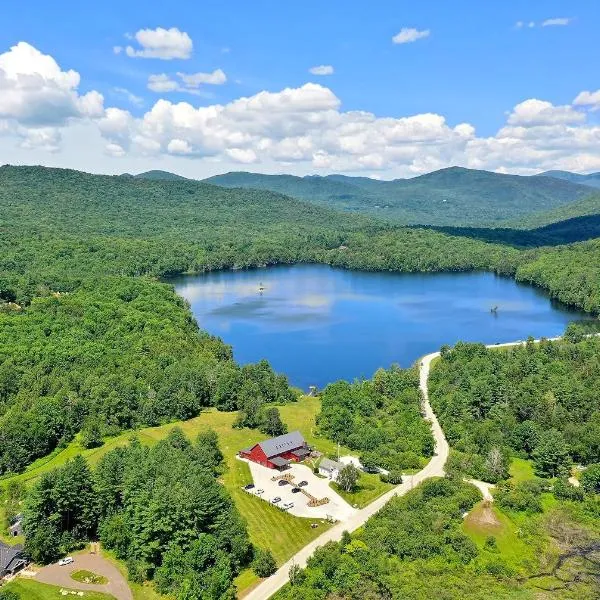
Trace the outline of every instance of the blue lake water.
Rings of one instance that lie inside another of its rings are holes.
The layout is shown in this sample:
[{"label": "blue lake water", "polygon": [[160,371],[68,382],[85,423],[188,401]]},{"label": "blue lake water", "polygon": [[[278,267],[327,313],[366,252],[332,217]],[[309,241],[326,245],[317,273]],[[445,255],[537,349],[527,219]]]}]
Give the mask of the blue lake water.
[{"label": "blue lake water", "polygon": [[[171,279],[178,293],[189,301],[200,327],[232,344],[236,360],[241,363],[255,362],[265,357],[278,372],[285,373],[293,384],[305,389],[310,385],[321,387],[335,380],[371,377],[376,369],[397,363],[406,368],[423,355],[460,340],[493,343],[561,334],[570,321],[583,318],[582,314],[550,300],[543,291],[488,273],[399,274],[350,271],[319,265],[295,265],[243,271],[226,271]],[[498,307],[495,314],[489,310],[494,306]]]}]

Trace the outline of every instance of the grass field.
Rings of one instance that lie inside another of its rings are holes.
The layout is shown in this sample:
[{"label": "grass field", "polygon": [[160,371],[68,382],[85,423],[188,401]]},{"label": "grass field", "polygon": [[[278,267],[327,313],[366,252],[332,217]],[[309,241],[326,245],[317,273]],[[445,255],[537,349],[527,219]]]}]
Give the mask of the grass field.
[{"label": "grass field", "polygon": [[509,468],[510,480],[514,483],[518,483],[535,478],[535,475],[532,461],[519,458],[513,458]]},{"label": "grass field", "polygon": [[335,483],[332,486],[338,494],[344,498],[350,504],[358,508],[362,508],[369,504],[395,486],[382,482],[378,474],[364,473],[360,473],[355,491],[350,493],[343,490]]},{"label": "grass field", "polygon": [[64,588],[44,584],[33,580],[22,578],[17,578],[2,588],[3,590],[10,591],[17,593],[21,600],[63,600],[70,597],[75,598],[82,598],[85,600],[114,600],[114,596],[96,592],[83,592],[83,596],[75,595],[76,596],[64,595],[60,593]]},{"label": "grass field", "polygon": [[78,582],[97,585],[104,585],[108,583],[108,579],[104,576],[97,574],[87,570],[78,570],[71,573],[71,578]]},{"label": "grass field", "polygon": [[[252,480],[248,465],[235,457],[238,451],[268,437],[256,430],[232,428],[237,415],[232,412],[219,412],[210,408],[199,416],[191,420],[128,432],[107,440],[102,447],[89,450],[82,449],[77,439],[63,449],[35,462],[22,473],[0,481],[0,485],[6,485],[10,479],[20,481],[29,485],[47,471],[60,466],[78,454],[84,455],[92,466],[98,463],[102,456],[114,448],[127,444],[133,433],[145,444],[152,445],[165,438],[174,427],[180,427],[192,440],[199,432],[210,428],[216,431],[225,460],[226,468],[221,479],[231,494],[239,511],[247,522],[250,538],[255,545],[270,550],[280,565],[301,548],[328,528],[329,524],[317,520],[318,528],[311,528],[312,520],[293,516],[254,496],[247,494],[241,488]],[[309,443],[325,454],[335,455],[338,450],[336,443],[316,435],[315,419],[320,409],[319,398],[303,397],[296,403],[280,406],[281,415],[289,430],[300,430]],[[363,475],[361,487],[353,494],[343,494],[349,503],[361,506],[371,501],[389,488],[379,482],[377,476]],[[256,577],[249,571],[245,571],[238,579],[239,588],[250,586],[256,582]],[[349,449],[341,447],[340,453],[349,454]]]}]

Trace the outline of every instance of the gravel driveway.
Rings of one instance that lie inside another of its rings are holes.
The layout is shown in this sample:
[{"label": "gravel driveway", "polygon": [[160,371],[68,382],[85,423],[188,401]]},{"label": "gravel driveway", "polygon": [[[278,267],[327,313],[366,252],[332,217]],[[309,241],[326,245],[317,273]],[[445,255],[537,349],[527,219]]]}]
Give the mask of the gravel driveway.
[{"label": "gravel driveway", "polygon": [[[74,562],[65,566],[60,566],[56,563],[42,568],[37,574],[36,579],[41,582],[70,589],[101,592],[112,595],[118,600],[133,600],[133,596],[125,578],[115,566],[99,554],[84,553],[73,556]],[[70,577],[71,572],[83,569],[91,571],[96,574],[105,576],[109,582],[105,585],[94,585],[77,582]]]}]

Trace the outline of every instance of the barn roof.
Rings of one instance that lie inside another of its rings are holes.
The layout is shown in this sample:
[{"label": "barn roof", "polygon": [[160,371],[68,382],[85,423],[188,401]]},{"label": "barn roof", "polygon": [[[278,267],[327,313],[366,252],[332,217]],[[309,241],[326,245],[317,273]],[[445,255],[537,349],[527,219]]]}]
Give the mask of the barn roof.
[{"label": "barn roof", "polygon": [[268,459],[282,453],[291,451],[306,445],[306,443],[302,435],[299,431],[295,431],[258,443]]},{"label": "barn roof", "polygon": [[23,549],[22,545],[10,546],[0,541],[0,573],[9,568],[14,559],[19,558],[22,554]]},{"label": "barn roof", "polygon": [[319,465],[319,468],[329,472],[336,470],[340,471],[344,468],[344,464],[324,457]]}]

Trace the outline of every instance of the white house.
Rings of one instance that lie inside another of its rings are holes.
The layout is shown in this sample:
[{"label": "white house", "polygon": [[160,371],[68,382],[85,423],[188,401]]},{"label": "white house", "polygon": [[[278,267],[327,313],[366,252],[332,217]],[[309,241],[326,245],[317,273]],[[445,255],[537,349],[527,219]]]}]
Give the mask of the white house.
[{"label": "white house", "polygon": [[338,475],[345,465],[341,463],[324,457],[319,465],[319,474],[323,475],[333,481],[337,481]]}]

